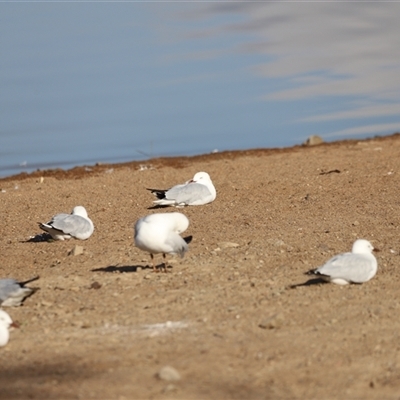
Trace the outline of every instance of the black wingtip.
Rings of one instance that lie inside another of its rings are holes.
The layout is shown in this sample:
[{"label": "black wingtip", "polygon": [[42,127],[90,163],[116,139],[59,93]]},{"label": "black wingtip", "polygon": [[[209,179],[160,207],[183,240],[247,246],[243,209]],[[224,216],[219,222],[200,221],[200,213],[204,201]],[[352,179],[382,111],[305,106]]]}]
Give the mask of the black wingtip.
[{"label": "black wingtip", "polygon": [[316,269],[313,269],[306,272],[305,275],[313,275],[317,277],[317,279],[321,279],[324,280],[329,279],[329,275],[323,274]]},{"label": "black wingtip", "polygon": [[165,199],[165,194],[167,190],[161,189],[156,189],[146,188],[146,190],[148,190],[156,196],[159,200]]},{"label": "black wingtip", "polygon": [[188,244],[192,241],[193,237],[192,235],[190,236],[186,236],[188,237],[183,238],[186,243]]},{"label": "black wingtip", "polygon": [[28,283],[38,280],[40,278],[39,274],[38,276],[36,276],[28,280],[20,282],[17,282],[22,286],[23,286]]},{"label": "black wingtip", "polygon": [[319,275],[319,274],[316,269],[312,269],[304,273],[306,275]]}]

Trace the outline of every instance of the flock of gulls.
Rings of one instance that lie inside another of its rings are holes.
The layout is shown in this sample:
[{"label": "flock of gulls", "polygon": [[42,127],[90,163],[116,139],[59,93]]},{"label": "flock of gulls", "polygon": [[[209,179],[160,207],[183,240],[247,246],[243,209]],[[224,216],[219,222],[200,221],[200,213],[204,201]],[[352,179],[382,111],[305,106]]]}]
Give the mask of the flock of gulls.
[{"label": "flock of gulls", "polygon": [[[180,236],[189,227],[189,220],[184,214],[176,212],[168,213],[154,213],[141,218],[134,225],[134,239],[136,247],[150,254],[153,270],[158,272],[154,259],[155,254],[162,254],[163,260],[161,270],[167,272],[167,265],[166,254],[177,254],[183,257],[193,236],[184,237]],[[377,271],[377,261],[372,253],[374,249],[369,241],[363,239],[359,239],[354,242],[351,252],[339,254],[330,259],[322,266],[307,272],[326,281],[341,285],[346,285],[352,283],[360,284],[368,281],[374,277]],[[187,206],[203,205],[213,202],[216,197],[216,190],[208,173],[204,172],[197,172],[192,179],[174,186],[167,190],[149,189],[158,199],[154,201],[155,207],[172,206],[179,208]],[[39,227],[50,235],[53,240],[67,240],[73,238],[86,241],[94,232],[94,223],[89,219],[86,209],[82,206],[75,206],[70,214],[56,214],[48,223],[39,223]],[[35,277],[22,283],[10,278],[0,280],[0,307],[11,307],[20,306],[25,298],[33,294],[37,288],[26,287],[25,285],[40,278]],[[16,326],[7,312],[0,309],[0,346],[5,346],[9,340],[9,329]]]}]

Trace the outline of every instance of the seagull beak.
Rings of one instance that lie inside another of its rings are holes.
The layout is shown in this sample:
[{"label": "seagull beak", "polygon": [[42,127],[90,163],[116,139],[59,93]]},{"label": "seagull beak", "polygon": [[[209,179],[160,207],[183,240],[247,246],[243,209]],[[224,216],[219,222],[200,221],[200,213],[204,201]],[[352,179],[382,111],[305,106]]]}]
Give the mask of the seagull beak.
[{"label": "seagull beak", "polygon": [[373,248],[373,251],[376,252],[380,252],[381,250],[377,248]]},{"label": "seagull beak", "polygon": [[10,326],[11,327],[15,328],[19,328],[20,326],[21,325],[17,322],[12,322]]}]

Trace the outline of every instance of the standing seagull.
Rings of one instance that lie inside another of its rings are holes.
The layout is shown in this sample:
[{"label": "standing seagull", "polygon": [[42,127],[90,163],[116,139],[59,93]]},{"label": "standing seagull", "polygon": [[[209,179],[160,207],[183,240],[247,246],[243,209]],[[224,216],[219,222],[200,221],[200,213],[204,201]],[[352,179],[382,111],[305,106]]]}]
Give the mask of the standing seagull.
[{"label": "standing seagull", "polygon": [[11,318],[8,313],[2,310],[0,310],[0,347],[4,346],[8,343],[9,339],[9,328],[17,325],[13,323],[13,322]]},{"label": "standing seagull", "polygon": [[161,213],[149,215],[139,219],[135,225],[135,236],[134,234],[135,245],[142,250],[149,252],[152,260],[153,270],[156,271],[156,267],[154,261],[154,254],[163,253],[163,268],[166,273],[167,269],[166,254],[179,254],[182,258],[188,249],[188,245],[193,237],[183,238],[179,235],[189,227],[189,219],[184,215],[177,212],[172,213]]},{"label": "standing seagull", "polygon": [[34,293],[39,288],[33,288],[25,287],[25,284],[32,282],[40,278],[37,276],[35,277],[23,282],[19,282],[14,279],[0,279],[0,305],[5,307],[6,306],[20,306],[26,297],[27,297]]},{"label": "standing seagull", "polygon": [[322,266],[314,270],[309,271],[308,274],[314,274],[329,282],[330,282],[340,285],[345,285],[351,283],[361,283],[366,282],[373,278],[377,271],[377,261],[372,252],[374,249],[370,242],[363,239],[359,239],[354,242],[351,252],[340,254],[330,259]]},{"label": "standing seagull", "polygon": [[202,205],[210,203],[216,199],[216,190],[208,173],[204,172],[197,172],[192,179],[183,184],[176,185],[169,189],[165,190],[149,189],[159,200],[154,201],[153,203],[159,206],[172,206],[181,207],[191,205]]},{"label": "standing seagull", "polygon": [[54,240],[64,240],[73,237],[77,239],[84,240],[88,239],[92,234],[94,230],[93,222],[89,218],[86,209],[82,206],[75,206],[73,209],[71,214],[58,214],[52,217],[50,221],[46,223],[39,223],[39,227],[50,234]]}]

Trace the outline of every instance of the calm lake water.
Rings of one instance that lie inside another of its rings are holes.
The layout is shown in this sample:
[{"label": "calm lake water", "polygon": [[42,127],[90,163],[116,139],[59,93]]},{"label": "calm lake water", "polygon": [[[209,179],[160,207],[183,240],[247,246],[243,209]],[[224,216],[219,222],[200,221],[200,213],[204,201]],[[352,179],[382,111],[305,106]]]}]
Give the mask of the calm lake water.
[{"label": "calm lake water", "polygon": [[247,3],[145,3],[12,2],[0,4],[0,88],[0,177],[33,170],[145,159],[158,156],[189,155],[234,149],[289,146],[301,143],[310,135],[318,134],[328,141],[347,138],[363,138],[400,131],[400,44],[400,3]]}]

